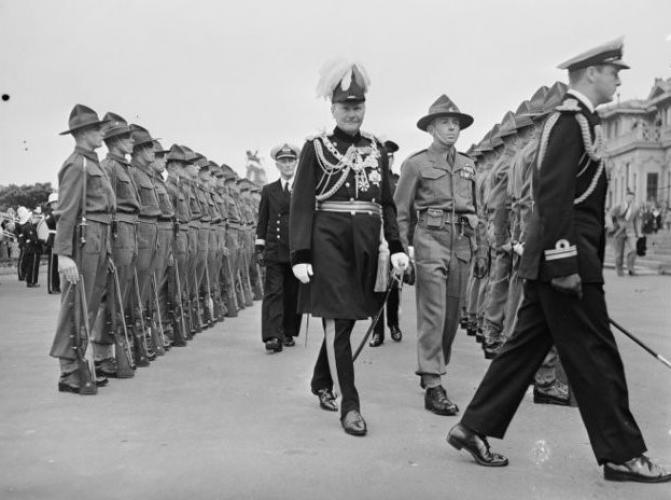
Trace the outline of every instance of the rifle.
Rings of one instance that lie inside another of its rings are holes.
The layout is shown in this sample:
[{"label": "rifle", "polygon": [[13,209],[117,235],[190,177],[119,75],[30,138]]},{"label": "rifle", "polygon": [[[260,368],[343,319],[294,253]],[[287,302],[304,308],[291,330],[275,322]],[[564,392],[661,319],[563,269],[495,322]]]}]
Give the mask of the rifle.
[{"label": "rifle", "polygon": [[[125,313],[117,269],[112,259],[109,259],[109,266],[112,276],[112,289],[110,295],[112,302],[110,306],[111,312],[112,327],[115,345],[117,364],[117,378],[130,378],[134,375],[133,371],[135,367],[128,333],[125,320]],[[121,323],[123,331],[123,336],[119,335],[118,320],[119,316],[121,319]]]},{"label": "rifle", "polygon": [[[82,321],[82,316],[86,311],[86,301],[83,276],[80,272],[78,282],[71,284],[71,289],[75,293],[73,302],[74,322],[73,347],[78,363],[78,371],[81,395],[96,395],[97,391],[95,369],[86,357],[89,341],[89,332],[88,315],[86,314]],[[75,252],[77,269],[81,270],[83,249],[86,243],[86,228],[87,224],[86,213],[87,161],[84,156],[83,161],[82,215],[78,229],[79,233],[79,250]],[[82,322],[84,325],[84,339],[82,335]]]},{"label": "rifle", "polygon": [[207,290],[206,291],[206,300],[205,304],[208,316],[208,323],[214,323],[214,302],[211,293],[211,288],[209,272],[207,261],[205,267],[206,286]]},{"label": "rifle", "polygon": [[[135,361],[136,366],[149,366],[148,354],[148,350],[146,345],[144,316],[138,278],[136,268],[133,271],[133,282],[138,304],[138,317],[135,322],[134,329],[136,339],[136,346],[135,353],[137,357]],[[138,322],[140,331],[138,333]]]},{"label": "rifle", "polygon": [[158,297],[158,289],[155,271],[152,274],[152,289],[154,297],[154,305],[156,313],[156,318],[155,320],[158,324],[158,328],[152,328],[152,332],[158,355],[165,355],[165,336],[163,328]]},{"label": "rifle", "polygon": [[179,304],[178,303],[179,311],[179,323],[174,330],[175,334],[174,344],[177,346],[185,346],[188,333],[184,316],[184,311],[182,299],[182,294],[181,283],[177,258],[174,258],[174,267],[175,279]]}]

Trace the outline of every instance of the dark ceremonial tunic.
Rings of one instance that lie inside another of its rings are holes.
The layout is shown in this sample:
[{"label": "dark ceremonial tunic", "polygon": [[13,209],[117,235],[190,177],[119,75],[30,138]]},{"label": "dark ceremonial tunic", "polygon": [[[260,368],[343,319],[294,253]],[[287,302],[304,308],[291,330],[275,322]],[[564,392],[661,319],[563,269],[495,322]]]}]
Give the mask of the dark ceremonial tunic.
[{"label": "dark ceremonial tunic", "polygon": [[[541,161],[534,165],[533,182],[534,209],[519,273],[527,280],[515,330],[491,365],[462,419],[463,424],[481,434],[502,438],[536,371],[554,342],[574,392],[597,462],[623,463],[644,453],[646,449],[641,433],[629,409],[628,392],[621,358],[610,327],[603,288],[604,212],[607,178],[601,161],[594,160],[587,152],[578,118],[586,120],[587,141],[592,142],[597,135],[598,115],[569,93],[569,97],[545,125],[538,154]],[[548,283],[552,278],[567,276],[577,272],[582,280],[583,295],[581,299],[556,290]]]},{"label": "dark ceremonial tunic", "polygon": [[[349,202],[360,201],[372,202],[382,205],[384,232],[391,254],[403,251],[399,238],[395,209],[390,184],[390,174],[386,153],[382,145],[372,136],[359,134],[351,136],[336,127],[331,135],[308,140],[302,150],[297,170],[291,202],[290,231],[291,264],[312,263],[314,274],[309,284],[301,287],[299,301],[302,311],[326,318],[364,319],[373,315],[379,306],[374,293],[380,238],[381,221],[379,216],[369,213],[344,213],[316,210],[317,195],[332,192],[327,201]],[[327,140],[343,156],[350,147],[356,147],[363,160],[373,154],[371,165],[365,167],[365,176],[357,175],[352,168],[341,185],[337,186],[342,174],[342,169],[328,174],[316,148],[320,148],[326,161],[333,165],[338,163],[338,158],[329,150]]]}]

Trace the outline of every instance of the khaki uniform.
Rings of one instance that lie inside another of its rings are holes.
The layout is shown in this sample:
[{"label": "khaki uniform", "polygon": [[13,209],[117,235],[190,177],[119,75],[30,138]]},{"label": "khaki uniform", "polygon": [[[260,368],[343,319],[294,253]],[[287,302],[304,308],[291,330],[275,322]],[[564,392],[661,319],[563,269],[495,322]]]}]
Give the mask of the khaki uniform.
[{"label": "khaki uniform", "polygon": [[475,167],[472,159],[453,150],[441,151],[433,146],[408,158],[401,167],[401,173],[394,197],[397,208],[397,217],[400,235],[404,248],[408,246],[408,233],[412,210],[417,210],[418,220],[413,240],[417,270],[416,289],[418,346],[418,375],[440,376],[446,372],[445,367],[450,361],[452,343],[458,325],[460,305],[465,290],[469,267],[474,254],[477,223],[475,191]]},{"label": "khaki uniform", "polygon": [[[92,328],[105,289],[107,277],[107,261],[110,250],[110,229],[115,203],[114,191],[106,174],[100,167],[98,157],[95,153],[76,146],[75,150],[65,162],[58,174],[59,194],[59,204],[55,214],[58,218],[56,235],[54,241],[54,252],[58,255],[64,255],[72,258],[80,263],[79,271],[82,278],[89,312],[88,323]],[[72,337],[74,329],[74,313],[72,299],[69,293],[70,284],[66,283],[62,287],[61,306],[58,317],[56,331],[49,355],[61,359],[61,369],[64,374],[75,370],[77,366]],[[85,243],[81,244],[77,228],[82,214],[82,205],[86,208],[87,225],[85,229]],[[83,182],[86,182],[86,199],[82,200],[83,192]]]},{"label": "khaki uniform", "polygon": [[486,203],[487,207],[487,234],[490,250],[490,260],[491,264],[483,326],[483,332],[486,344],[495,344],[501,342],[501,332],[503,328],[504,312],[511,272],[512,260],[512,252],[509,225],[510,200],[508,196],[508,176],[515,151],[510,148],[506,148],[501,157],[493,167],[489,179],[490,187]]},{"label": "khaki uniform", "polygon": [[175,210],[172,203],[170,194],[167,189],[166,183],[160,175],[155,175],[154,178],[161,214],[158,218],[158,245],[154,262],[153,271],[156,280],[156,284],[158,299],[160,316],[164,333],[169,336],[172,329],[169,317],[168,304],[168,268],[170,260],[174,259],[172,250],[173,244],[174,232]]}]

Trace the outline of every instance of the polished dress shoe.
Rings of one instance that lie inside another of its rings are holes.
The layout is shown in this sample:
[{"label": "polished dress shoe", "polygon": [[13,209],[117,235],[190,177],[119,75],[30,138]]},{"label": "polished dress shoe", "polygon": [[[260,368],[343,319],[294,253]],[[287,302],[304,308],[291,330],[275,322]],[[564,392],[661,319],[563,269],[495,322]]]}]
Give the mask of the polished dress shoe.
[{"label": "polished dress shoe", "polygon": [[439,385],[439,386],[427,388],[425,392],[425,409],[426,409],[436,414],[444,416],[453,416],[457,414],[459,410],[457,405],[449,400],[443,387]]},{"label": "polished dress shoe", "polygon": [[384,338],[381,333],[375,332],[374,332],[369,343],[370,348],[371,347],[377,347],[383,344],[384,340]]},{"label": "polished dress shoe", "polygon": [[338,409],[336,402],[336,398],[331,389],[324,388],[317,391],[316,394],[319,399],[319,404],[322,409],[329,411],[337,411]]},{"label": "polished dress shoe", "polygon": [[390,334],[392,339],[396,342],[400,342],[402,339],[402,332],[399,327],[398,325],[394,325],[390,326]]},{"label": "polished dress shoe", "polygon": [[266,351],[273,352],[281,352],[282,350],[282,344],[279,338],[274,337],[264,342],[266,343],[265,344]]},{"label": "polished dress shoe", "polygon": [[604,465],[604,479],[612,481],[627,481],[647,483],[657,483],[666,482],[671,480],[671,473],[653,462],[646,455],[641,456],[630,460],[622,464],[615,464],[607,461]]},{"label": "polished dress shoe", "polygon": [[552,404],[566,406],[570,406],[570,398],[568,386],[556,380],[553,384],[547,387],[534,386],[533,397],[533,402],[536,404]]},{"label": "polished dress shoe", "polygon": [[293,337],[289,336],[287,337],[285,337],[283,343],[284,346],[289,347],[295,346],[295,341]]},{"label": "polished dress shoe", "polygon": [[477,342],[482,344],[483,343],[485,338],[481,328],[476,328],[475,335],[475,339]]},{"label": "polished dress shoe", "polygon": [[341,423],[346,433],[356,436],[362,436],[366,435],[367,431],[366,423],[358,410],[351,410],[341,419]]},{"label": "polished dress shoe", "polygon": [[479,465],[491,467],[500,467],[508,465],[508,459],[502,455],[491,451],[486,437],[481,436],[459,423],[450,430],[447,437],[447,442],[452,446],[458,450],[465,448],[473,457]]}]

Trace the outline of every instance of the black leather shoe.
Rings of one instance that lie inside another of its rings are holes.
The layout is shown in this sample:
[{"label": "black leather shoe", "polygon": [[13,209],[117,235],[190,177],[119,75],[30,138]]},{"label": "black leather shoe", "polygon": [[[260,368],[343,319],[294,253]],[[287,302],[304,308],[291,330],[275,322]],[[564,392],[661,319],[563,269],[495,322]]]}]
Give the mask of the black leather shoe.
[{"label": "black leather shoe", "polygon": [[356,436],[362,436],[366,435],[367,431],[366,423],[358,410],[351,410],[341,419],[341,423],[346,433]]},{"label": "black leather shoe", "polygon": [[[80,394],[80,387],[69,383],[65,381],[58,381],[58,392],[68,392],[76,394]],[[96,377],[96,387],[103,387],[108,385],[108,379],[105,377]]]},{"label": "black leather shoe", "polygon": [[630,460],[622,464],[614,464],[607,461],[604,466],[604,479],[612,481],[627,481],[647,483],[657,483],[666,482],[671,480],[671,473],[653,462],[646,455],[641,456]]},{"label": "black leather shoe", "polygon": [[279,338],[274,337],[264,342],[266,343],[265,344],[266,351],[273,352],[281,352],[282,350],[282,344]]},{"label": "black leather shoe", "polygon": [[484,341],[484,335],[481,329],[482,328],[477,328],[475,334],[475,338],[477,342],[482,344]]},{"label": "black leather shoe", "polygon": [[450,430],[447,437],[447,442],[452,446],[458,450],[465,448],[473,457],[479,465],[491,467],[500,467],[509,465],[508,459],[502,455],[491,451],[490,446],[486,438],[479,435],[459,423]]},{"label": "black leather shoe", "polygon": [[399,325],[394,325],[390,326],[390,334],[392,339],[396,342],[400,342],[402,339],[402,332],[398,326]]},{"label": "black leather shoe", "polygon": [[457,405],[448,399],[445,389],[441,386],[427,388],[425,392],[425,409],[426,409],[436,414],[444,416],[456,416],[459,410]]},{"label": "black leather shoe", "polygon": [[536,404],[552,404],[566,406],[570,406],[570,398],[568,386],[558,381],[548,387],[544,387],[534,386],[533,397],[533,402]]},{"label": "black leather shoe", "polygon": [[293,337],[289,336],[284,338],[283,345],[286,347],[291,347],[295,346],[295,341]]},{"label": "black leather shoe", "polygon": [[40,284],[36,283],[30,283],[32,284],[27,284],[27,287],[30,288],[36,288],[40,287]]},{"label": "black leather shoe", "polygon": [[369,343],[370,348],[371,347],[377,347],[383,344],[384,340],[383,336],[379,333],[378,332],[374,332]]},{"label": "black leather shoe", "polygon": [[319,399],[319,404],[322,409],[329,411],[339,411],[336,403],[336,399],[331,389],[324,388],[317,391],[316,394]]},{"label": "black leather shoe", "polygon": [[102,360],[94,362],[96,375],[98,377],[117,378],[117,364],[115,359],[111,358],[109,358]]},{"label": "black leather shoe", "polygon": [[108,378],[103,376],[104,377],[98,377],[97,375],[96,380],[96,386],[99,387],[103,387],[108,385]]}]

